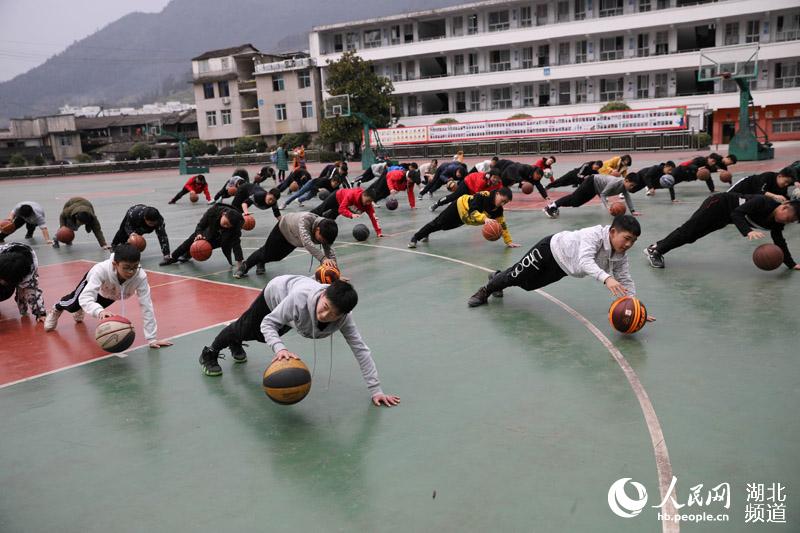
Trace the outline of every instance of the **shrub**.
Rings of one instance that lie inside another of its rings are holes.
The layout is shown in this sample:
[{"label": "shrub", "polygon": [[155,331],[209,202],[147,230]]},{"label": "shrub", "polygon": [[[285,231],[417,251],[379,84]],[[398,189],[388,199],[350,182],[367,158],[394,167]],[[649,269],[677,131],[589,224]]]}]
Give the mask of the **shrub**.
[{"label": "shrub", "polygon": [[525,113],[524,113],[518,113],[509,117],[508,120],[523,119],[533,118],[531,117],[533,116]]},{"label": "shrub", "polygon": [[208,151],[208,146],[205,142],[200,139],[190,139],[187,144],[185,155],[192,156],[198,156],[205,155]]},{"label": "shrub", "polygon": [[230,155],[234,154],[234,148],[229,146],[221,148],[217,151],[217,155]]},{"label": "shrub", "polygon": [[152,156],[152,151],[151,147],[147,144],[143,143],[137,143],[129,150],[128,155],[131,159],[150,159]]},{"label": "shrub", "polygon": [[234,153],[239,154],[243,154],[250,153],[256,150],[257,142],[254,138],[250,137],[239,137],[236,141],[233,147]]},{"label": "shrub", "polygon": [[205,153],[208,155],[216,155],[219,151],[218,147],[215,144],[209,143],[206,145],[206,149]]},{"label": "shrub", "polygon": [[623,101],[612,101],[607,103],[601,107],[600,112],[615,111],[626,111],[632,109]]},{"label": "shrub", "polygon": [[10,156],[9,162],[9,166],[14,167],[23,167],[27,165],[27,161],[24,156],[20,153],[16,153]]},{"label": "shrub", "polygon": [[263,153],[267,151],[267,143],[262,140],[263,141],[258,141],[256,144],[256,152],[259,153]]},{"label": "shrub", "polygon": [[36,166],[41,166],[45,165],[45,158],[40,154],[36,154],[33,160],[33,164]]},{"label": "shrub", "polygon": [[704,148],[708,147],[711,143],[711,137],[708,133],[704,132],[699,132],[694,135],[694,139],[696,143],[698,148]]},{"label": "shrub", "polygon": [[81,153],[75,158],[77,163],[89,163],[93,161],[92,157],[88,154],[84,153]]},{"label": "shrub", "polygon": [[442,118],[437,120],[434,124],[453,124],[458,123],[458,120],[454,119],[455,118],[445,117],[447,118]]},{"label": "shrub", "polygon": [[311,135],[305,131],[301,133],[296,133],[286,134],[281,137],[278,144],[286,144],[287,148],[290,149],[304,145],[307,147],[310,143],[311,139]]}]

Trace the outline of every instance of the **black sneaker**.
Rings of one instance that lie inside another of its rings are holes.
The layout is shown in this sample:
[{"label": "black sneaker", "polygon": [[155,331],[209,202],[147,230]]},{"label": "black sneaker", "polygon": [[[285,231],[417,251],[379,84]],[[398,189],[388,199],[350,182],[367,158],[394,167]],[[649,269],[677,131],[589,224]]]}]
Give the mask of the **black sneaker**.
[{"label": "black sneaker", "polygon": [[651,267],[656,268],[665,268],[665,264],[664,260],[663,255],[656,250],[655,245],[651,245],[644,250],[644,253],[647,257]]},{"label": "black sneaker", "polygon": [[55,240],[54,239],[52,247],[55,249],[59,249],[60,248],[59,241]]},{"label": "black sneaker", "polygon": [[488,302],[489,294],[486,287],[481,287],[476,293],[469,298],[468,303],[468,307],[475,307],[486,304]]},{"label": "black sneaker", "polygon": [[431,212],[435,212],[439,205],[438,203],[435,203],[431,205],[429,209],[430,209]]},{"label": "black sneaker", "polygon": [[203,373],[208,376],[218,376],[222,374],[222,369],[218,362],[219,354],[208,347],[204,347],[199,360]]},{"label": "black sneaker", "polygon": [[266,270],[264,265],[263,264],[259,264],[256,268],[256,275],[264,275],[266,274]]},{"label": "black sneaker", "polygon": [[25,234],[25,238],[28,239],[32,239],[34,235],[33,232],[29,232]]},{"label": "black sneaker", "polygon": [[230,346],[231,355],[235,363],[243,363],[247,361],[247,355],[245,351],[241,345],[236,346]]},{"label": "black sneaker", "polygon": [[176,260],[181,263],[185,263],[191,260],[191,257],[188,255],[183,255]]},{"label": "black sneaker", "polygon": [[550,206],[548,206],[544,208],[543,207],[543,211],[549,218],[553,219],[558,218],[559,214],[559,212],[558,207]]},{"label": "black sneaker", "polygon": [[178,260],[174,258],[170,257],[168,257],[159,263],[159,266],[167,266],[176,263]]},{"label": "black sneaker", "polygon": [[[503,292],[504,291],[501,290],[493,292],[490,295],[496,298],[502,298],[503,296]],[[496,276],[500,274],[501,272],[502,271],[498,270],[493,273],[489,273],[488,277],[490,281]]]},{"label": "black sneaker", "polygon": [[236,268],[232,274],[235,279],[238,279],[249,276],[248,275],[246,270],[243,266],[242,268]]}]

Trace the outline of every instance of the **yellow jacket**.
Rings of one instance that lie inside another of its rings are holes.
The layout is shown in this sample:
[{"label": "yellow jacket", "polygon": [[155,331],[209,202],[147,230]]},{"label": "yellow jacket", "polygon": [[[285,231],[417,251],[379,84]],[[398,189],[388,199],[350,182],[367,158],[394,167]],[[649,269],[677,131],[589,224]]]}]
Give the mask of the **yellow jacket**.
[{"label": "yellow jacket", "polygon": [[621,164],[621,156],[616,156],[604,162],[602,167],[598,172],[601,174],[611,174],[612,171],[616,170],[620,172],[623,177],[627,175],[627,167]]},{"label": "yellow jacket", "polygon": [[510,233],[504,219],[502,206],[498,207],[494,206],[494,198],[497,191],[481,191],[473,195],[463,195],[456,200],[456,204],[460,218],[464,224],[478,226],[485,224],[486,218],[491,218],[497,221],[501,225],[503,239],[506,244],[510,244],[512,240]]}]

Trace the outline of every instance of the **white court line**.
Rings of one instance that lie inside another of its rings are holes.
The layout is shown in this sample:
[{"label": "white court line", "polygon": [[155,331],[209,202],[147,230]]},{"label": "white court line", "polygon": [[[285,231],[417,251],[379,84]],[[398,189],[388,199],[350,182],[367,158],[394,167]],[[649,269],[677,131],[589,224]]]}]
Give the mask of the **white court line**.
[{"label": "white court line", "polygon": [[[536,292],[563,309],[574,318],[580,322],[605,346],[622,370],[639,402],[651,439],[659,480],[659,489],[662,499],[666,496],[672,479],[673,473],[663,432],[651,401],[637,375],[624,356],[619,350],[598,328],[582,315],[565,303],[541,289],[537,289]],[[348,243],[352,245],[370,247],[427,256],[452,262],[491,273],[495,270],[450,257],[409,249],[360,243]],[[666,520],[662,520],[662,533],[676,533],[680,531],[679,523]],[[666,515],[673,515],[677,512],[669,498],[662,511]]]}]

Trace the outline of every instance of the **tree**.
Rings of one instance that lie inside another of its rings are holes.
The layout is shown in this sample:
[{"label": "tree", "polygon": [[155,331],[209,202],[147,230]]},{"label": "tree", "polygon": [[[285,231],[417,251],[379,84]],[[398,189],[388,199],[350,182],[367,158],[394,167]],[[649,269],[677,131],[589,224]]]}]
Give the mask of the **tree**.
[{"label": "tree", "polygon": [[45,163],[45,158],[40,154],[36,154],[34,158],[33,163],[35,166],[43,166]]},{"label": "tree", "polygon": [[510,116],[508,120],[523,119],[533,118],[531,117],[533,116],[526,113],[518,113],[511,116]]},{"label": "tree", "polygon": [[203,140],[199,139],[190,139],[187,144],[186,155],[195,156],[195,157],[204,155],[208,153],[208,149],[207,145]]},{"label": "tree", "polygon": [[255,138],[249,137],[241,137],[236,140],[233,149],[234,153],[239,154],[249,153],[255,151],[257,147],[257,142]]},{"label": "tree", "polygon": [[23,167],[27,165],[27,161],[24,156],[20,153],[15,153],[9,157],[9,166],[14,167]]},{"label": "tree", "polygon": [[600,112],[615,111],[626,111],[632,109],[623,101],[610,101],[600,108]]},{"label": "tree", "polygon": [[92,157],[89,154],[83,153],[77,155],[76,158],[76,162],[79,163],[89,163],[93,161]]},{"label": "tree", "polygon": [[311,135],[305,131],[301,133],[296,133],[286,134],[281,137],[278,143],[280,145],[285,144],[289,149],[303,145],[308,146],[311,140]]},{"label": "tree", "polygon": [[209,155],[216,155],[218,152],[218,147],[214,144],[209,142],[206,146],[206,154]]},{"label": "tree", "polygon": [[152,149],[148,144],[144,143],[135,143],[129,151],[128,156],[132,159],[150,159],[152,156]]},{"label": "tree", "polygon": [[437,120],[436,120],[434,124],[453,124],[458,123],[458,120],[457,120],[453,118],[448,117],[444,118],[441,118]]},{"label": "tree", "polygon": [[[378,75],[371,70],[371,63],[362,59],[351,50],[343,54],[339,61],[328,63],[326,74],[326,91],[332,95],[350,94],[351,112],[364,113],[378,129],[390,126],[393,84],[388,78]],[[329,145],[339,142],[353,142],[360,147],[362,132],[362,122],[354,117],[339,117],[331,119],[323,119],[320,128],[320,137],[322,142]]]}]

